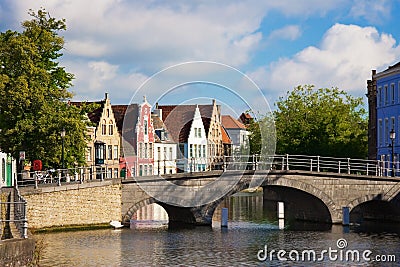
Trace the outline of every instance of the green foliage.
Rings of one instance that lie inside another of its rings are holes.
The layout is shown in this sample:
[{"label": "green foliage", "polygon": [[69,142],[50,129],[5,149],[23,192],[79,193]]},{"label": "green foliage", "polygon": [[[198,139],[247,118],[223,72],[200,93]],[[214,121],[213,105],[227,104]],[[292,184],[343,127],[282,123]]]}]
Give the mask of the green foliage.
[{"label": "green foliage", "polygon": [[3,152],[11,153],[17,159],[19,151],[25,151],[27,156],[30,160],[41,159],[45,167],[59,167],[61,163],[61,139],[60,132],[64,127],[66,131],[65,142],[65,161],[67,167],[76,164],[80,165],[85,162],[84,158],[86,145],[85,137],[86,125],[85,118],[79,109],[68,104],[67,100],[73,96],[67,89],[72,85],[73,75],[65,71],[64,67],[59,66],[57,59],[62,56],[64,41],[57,33],[66,29],[65,21],[52,18],[45,10],[41,9],[37,13],[30,11],[32,19],[22,23],[23,31],[19,32],[8,30],[0,34],[0,146]]},{"label": "green foliage", "polygon": [[250,133],[249,139],[250,147],[250,155],[254,155],[256,154],[264,156],[269,156],[275,154],[276,132],[273,115],[274,114],[268,113],[263,115],[259,114],[256,117],[253,113],[253,119],[246,125],[247,129]]},{"label": "green foliage", "polygon": [[274,113],[277,132],[277,154],[299,154],[329,156],[340,157],[365,158],[367,154],[367,125],[366,112],[363,108],[363,102],[361,98],[355,98],[337,88],[328,89],[328,88],[315,89],[314,86],[309,85],[307,86],[298,86],[292,91],[287,93],[285,98],[281,97],[276,104],[277,109]]}]

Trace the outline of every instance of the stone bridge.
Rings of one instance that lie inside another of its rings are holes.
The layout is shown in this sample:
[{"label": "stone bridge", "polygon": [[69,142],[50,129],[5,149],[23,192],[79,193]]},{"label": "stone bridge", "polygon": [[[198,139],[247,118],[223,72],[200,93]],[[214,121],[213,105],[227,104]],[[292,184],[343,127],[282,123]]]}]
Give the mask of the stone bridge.
[{"label": "stone bridge", "polygon": [[[262,184],[265,203],[281,201],[285,203],[286,218],[309,221],[332,223],[342,223],[342,207],[349,207],[351,211],[351,220],[356,221],[362,219],[375,219],[391,221],[400,221],[400,199],[399,195],[400,189],[400,178],[354,174],[305,171],[282,170],[262,171],[246,170],[248,171],[226,171],[224,175],[240,180],[226,195],[210,203],[197,207],[180,207],[159,201],[142,190],[140,186],[142,182],[128,179],[122,181],[122,220],[124,224],[129,224],[130,220],[136,211],[142,207],[154,203],[161,205],[168,214],[170,224],[180,224],[211,225],[213,213],[218,205],[227,197],[248,187],[250,182],[253,177],[264,179]],[[177,174],[163,177],[173,183],[188,187],[199,187],[218,179],[222,172],[214,171],[215,172]],[[155,181],[161,177],[153,177]]]}]

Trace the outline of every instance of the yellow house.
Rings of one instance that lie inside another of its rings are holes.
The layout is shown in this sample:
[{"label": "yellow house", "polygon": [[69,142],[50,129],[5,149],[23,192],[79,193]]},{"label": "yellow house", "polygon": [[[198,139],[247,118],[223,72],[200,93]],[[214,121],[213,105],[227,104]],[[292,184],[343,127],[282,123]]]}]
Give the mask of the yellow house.
[{"label": "yellow house", "polygon": [[[89,179],[98,178],[96,179],[115,178],[119,177],[120,170],[119,167],[119,159],[121,147],[120,140],[120,135],[118,131],[114,115],[108,93],[105,93],[105,99],[101,101],[95,102],[101,106],[86,115],[93,125],[87,128],[88,140],[86,158],[86,165],[90,168],[88,173]],[[84,102],[70,102],[72,105],[81,106]],[[91,103],[87,102],[85,103],[89,104]]]}]

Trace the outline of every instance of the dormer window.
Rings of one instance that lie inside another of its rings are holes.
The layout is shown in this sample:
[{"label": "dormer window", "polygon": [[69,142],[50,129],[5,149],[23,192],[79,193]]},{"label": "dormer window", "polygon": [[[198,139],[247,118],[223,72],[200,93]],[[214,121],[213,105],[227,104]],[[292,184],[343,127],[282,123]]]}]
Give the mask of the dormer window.
[{"label": "dormer window", "polygon": [[113,129],[114,129],[113,125],[113,121],[111,120],[109,123],[109,135],[113,135]]}]

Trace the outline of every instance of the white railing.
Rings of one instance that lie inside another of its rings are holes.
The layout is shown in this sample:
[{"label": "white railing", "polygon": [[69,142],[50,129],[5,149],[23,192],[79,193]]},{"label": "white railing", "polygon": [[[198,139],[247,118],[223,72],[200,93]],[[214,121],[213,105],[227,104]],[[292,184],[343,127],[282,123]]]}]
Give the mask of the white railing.
[{"label": "white railing", "polygon": [[[324,172],[373,176],[400,176],[400,169],[395,167],[400,164],[386,161],[343,158],[301,155],[287,155],[259,156],[261,155],[239,155],[215,157],[201,160],[191,159],[163,160],[157,161],[153,161],[152,172],[146,175],[160,175],[167,172],[165,170],[166,166],[176,166],[177,171],[180,163],[184,162],[189,167],[187,172],[195,172],[204,170],[193,167],[200,164],[207,165],[204,171],[219,170],[227,171],[232,170],[261,170],[284,171],[295,170],[313,172]],[[20,177],[18,181],[18,185],[32,185],[36,187],[42,184],[55,184],[60,185],[64,183],[80,183],[93,180],[102,181],[106,179],[121,178],[119,172],[119,166],[103,165],[101,166],[80,167],[67,169],[61,169],[36,172],[25,172],[18,175]],[[113,172],[117,169],[118,173]]]}]

